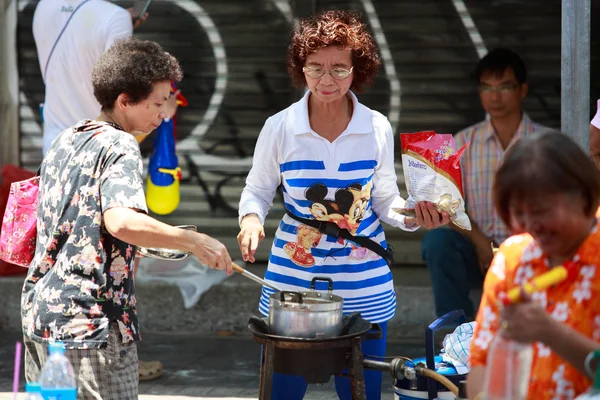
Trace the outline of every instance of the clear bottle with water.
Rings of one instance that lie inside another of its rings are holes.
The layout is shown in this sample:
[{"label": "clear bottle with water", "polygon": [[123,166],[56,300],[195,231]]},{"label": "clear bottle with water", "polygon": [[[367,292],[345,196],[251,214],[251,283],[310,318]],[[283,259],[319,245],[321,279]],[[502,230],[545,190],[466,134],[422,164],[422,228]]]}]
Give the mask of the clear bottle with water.
[{"label": "clear bottle with water", "polygon": [[492,341],[488,353],[488,361],[484,379],[483,392],[483,398],[486,400],[522,400],[527,398],[529,384],[533,357],[533,345],[521,343],[506,339],[499,332]]},{"label": "clear bottle with water", "polygon": [[54,342],[49,344],[49,356],[42,368],[40,376],[41,394],[45,400],[76,400],[77,394],[75,374],[71,364],[65,355],[65,347],[63,343],[59,342]]},{"label": "clear bottle with water", "polygon": [[41,385],[38,383],[27,383],[25,389],[25,390],[27,394],[25,398],[27,400],[44,400],[41,394]]}]

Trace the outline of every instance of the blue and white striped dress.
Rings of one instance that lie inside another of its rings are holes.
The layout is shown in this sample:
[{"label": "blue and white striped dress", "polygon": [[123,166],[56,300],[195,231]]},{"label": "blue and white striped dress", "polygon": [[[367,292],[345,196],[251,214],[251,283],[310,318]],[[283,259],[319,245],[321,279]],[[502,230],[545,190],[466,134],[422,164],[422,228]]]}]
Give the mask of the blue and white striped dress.
[{"label": "blue and white striped dress", "polygon": [[[399,194],[394,166],[394,147],[392,130],[387,117],[360,104],[351,92],[354,105],[352,118],[346,130],[332,143],[315,133],[309,125],[307,101],[310,94],[308,91],[302,99],[267,120],[257,142],[253,163],[240,202],[240,218],[254,212],[263,223],[278,186],[282,183],[286,209],[299,217],[335,222],[355,235],[366,236],[387,248],[385,236],[380,220],[402,229],[412,231],[404,225],[404,218],[390,210],[405,205]],[[273,242],[265,279],[284,290],[304,290],[310,287],[311,281],[315,276],[332,278],[334,293],[344,298],[344,313],[360,311],[363,317],[374,323],[386,322],[394,316],[396,301],[391,272],[385,260],[369,250],[321,233],[285,215],[280,223]],[[258,308],[263,315],[268,316],[270,289],[264,287]],[[327,290],[326,282],[317,282],[316,290]]]}]

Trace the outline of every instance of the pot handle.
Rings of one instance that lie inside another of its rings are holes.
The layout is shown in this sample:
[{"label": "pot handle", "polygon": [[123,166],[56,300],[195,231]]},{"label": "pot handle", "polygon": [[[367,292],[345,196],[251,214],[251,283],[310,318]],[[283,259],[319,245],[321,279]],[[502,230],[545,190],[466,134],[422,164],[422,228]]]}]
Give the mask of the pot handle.
[{"label": "pot handle", "polygon": [[382,338],[382,334],[383,334],[381,326],[377,323],[372,323],[371,326],[370,330],[366,333],[365,337],[365,341],[368,340],[378,340]]},{"label": "pot handle", "polygon": [[331,278],[325,277],[320,277],[316,276],[318,277],[314,277],[311,281],[310,289],[314,291],[315,290],[316,282],[319,281],[324,281],[329,283],[328,288],[329,293],[331,293],[333,290],[333,282]]},{"label": "pot handle", "polygon": [[294,303],[302,304],[303,302],[303,298],[301,293],[300,292],[288,291],[281,291],[280,294],[280,301],[282,302],[286,302],[285,298],[285,294],[287,294],[291,296],[291,302],[296,302]]}]

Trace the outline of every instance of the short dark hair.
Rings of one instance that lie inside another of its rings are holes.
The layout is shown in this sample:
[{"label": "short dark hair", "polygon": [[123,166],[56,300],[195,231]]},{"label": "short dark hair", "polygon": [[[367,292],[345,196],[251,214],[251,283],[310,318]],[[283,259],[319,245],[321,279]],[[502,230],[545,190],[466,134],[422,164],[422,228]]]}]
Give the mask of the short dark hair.
[{"label": "short dark hair", "polygon": [[351,89],[360,92],[364,87],[370,85],[377,74],[381,63],[375,40],[361,21],[358,13],[344,10],[331,10],[321,12],[307,18],[299,20],[293,29],[291,41],[288,50],[287,66],[292,82],[296,87],[304,88],[307,84],[303,70],[308,55],[326,46],[334,45],[350,49],[354,68],[353,72],[354,76]]},{"label": "short dark hair", "polygon": [[518,54],[508,49],[502,48],[496,48],[490,52],[479,61],[475,73],[478,85],[480,82],[481,78],[484,73],[490,73],[500,75],[502,75],[506,69],[510,67],[513,71],[518,82],[522,84],[527,82],[527,69],[524,62]]},{"label": "short dark hair", "polygon": [[493,198],[499,216],[507,226],[511,228],[509,208],[511,201],[515,199],[522,200],[530,198],[533,194],[571,194],[580,196],[585,201],[584,214],[593,216],[598,207],[600,199],[600,173],[593,162],[578,144],[566,135],[550,129],[546,129],[538,133],[518,140],[506,153],[502,164],[496,173],[493,188]]},{"label": "short dark hair", "polygon": [[147,99],[152,92],[154,83],[166,81],[181,81],[183,74],[177,59],[167,52],[156,42],[131,38],[116,40],[98,59],[93,68],[92,81],[94,93],[103,110],[112,110],[119,95],[123,93],[135,104]]}]

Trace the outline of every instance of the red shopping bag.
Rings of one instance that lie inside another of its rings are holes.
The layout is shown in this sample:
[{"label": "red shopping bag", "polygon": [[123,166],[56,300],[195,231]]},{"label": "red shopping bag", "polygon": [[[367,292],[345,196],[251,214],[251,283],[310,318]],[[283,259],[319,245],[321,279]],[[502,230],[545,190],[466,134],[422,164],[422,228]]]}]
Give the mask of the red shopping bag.
[{"label": "red shopping bag", "polygon": [[[12,165],[5,165],[0,172],[0,221],[2,221],[10,191],[11,183],[25,180],[35,176],[35,172],[31,171]],[[5,262],[0,259],[0,276],[20,275],[24,275],[28,272],[26,268]]]}]

